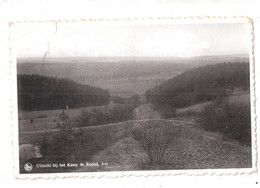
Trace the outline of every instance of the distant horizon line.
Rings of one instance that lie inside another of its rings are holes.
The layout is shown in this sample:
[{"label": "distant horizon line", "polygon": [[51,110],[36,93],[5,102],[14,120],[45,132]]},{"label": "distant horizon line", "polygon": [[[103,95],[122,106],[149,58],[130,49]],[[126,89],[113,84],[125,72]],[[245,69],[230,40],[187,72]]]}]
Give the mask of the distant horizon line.
[{"label": "distant horizon line", "polygon": [[[111,60],[112,59],[146,59],[144,58],[150,59],[154,58],[155,59],[170,59],[177,58],[184,59],[195,58],[204,57],[221,56],[248,56],[249,58],[249,53],[240,53],[236,54],[227,54],[209,55],[189,56],[166,56],[162,57],[158,56],[97,56],[99,57],[91,56],[68,56],[64,57],[60,56],[54,57],[45,57],[45,59],[67,59],[65,58],[72,59],[81,59],[79,58],[86,59],[96,59],[107,58]],[[36,56],[29,56],[27,57],[17,57],[17,60],[36,59],[43,59],[44,57]]]}]

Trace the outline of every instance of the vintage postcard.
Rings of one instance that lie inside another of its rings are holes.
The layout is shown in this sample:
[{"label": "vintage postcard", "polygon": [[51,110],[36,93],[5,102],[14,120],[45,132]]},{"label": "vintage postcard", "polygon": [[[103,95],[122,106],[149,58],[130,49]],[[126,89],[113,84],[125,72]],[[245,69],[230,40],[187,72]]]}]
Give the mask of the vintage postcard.
[{"label": "vintage postcard", "polygon": [[170,18],[101,19],[63,20],[10,22],[10,49],[12,76],[15,80],[13,87],[17,97],[13,101],[14,106],[13,117],[13,145],[15,177],[22,178],[80,177],[96,177],[105,176],[110,177],[190,174],[194,175],[213,174],[251,174],[257,172],[256,136],[255,91],[253,41],[254,37],[252,19],[245,17]]}]

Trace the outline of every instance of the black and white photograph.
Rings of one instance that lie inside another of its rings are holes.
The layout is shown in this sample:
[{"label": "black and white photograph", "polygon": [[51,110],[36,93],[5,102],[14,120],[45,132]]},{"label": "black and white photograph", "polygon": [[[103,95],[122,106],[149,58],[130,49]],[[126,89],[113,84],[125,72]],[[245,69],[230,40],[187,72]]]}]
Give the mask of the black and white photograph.
[{"label": "black and white photograph", "polygon": [[255,166],[253,152],[255,119],[253,100],[254,95],[251,54],[251,22],[201,22],[193,23],[185,21],[148,23],[140,21],[135,24],[126,21],[122,23],[90,21],[62,22],[49,22],[19,23],[13,25],[13,53],[16,57],[17,89],[19,174],[72,173],[139,171],[164,171],[224,169],[251,169]]}]

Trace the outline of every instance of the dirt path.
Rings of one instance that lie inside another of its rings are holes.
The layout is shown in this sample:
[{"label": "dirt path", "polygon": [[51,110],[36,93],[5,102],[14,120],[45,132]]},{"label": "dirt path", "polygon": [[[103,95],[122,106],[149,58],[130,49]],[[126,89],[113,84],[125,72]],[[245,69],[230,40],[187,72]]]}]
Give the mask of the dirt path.
[{"label": "dirt path", "polygon": [[145,104],[143,105],[142,105],[138,107],[134,110],[134,119],[140,120],[143,119],[151,119],[149,118],[156,119],[161,119],[161,118],[160,114],[152,109],[152,104]]},{"label": "dirt path", "polygon": [[[110,126],[112,127],[117,125],[131,123],[146,122],[152,120],[157,120],[170,122],[174,123],[178,125],[184,125],[182,124],[189,125],[194,124],[194,122],[190,121],[178,120],[172,119],[166,120],[168,119],[141,119],[137,120],[131,120],[123,122],[115,123],[108,124],[102,125],[91,126],[78,128],[76,127],[75,127],[71,129],[76,131],[81,129],[85,130],[86,129],[94,129],[100,127],[106,127]],[[38,134],[42,133],[43,134],[47,132],[48,133],[56,132],[59,130],[55,128],[56,129],[48,129],[47,131],[43,130],[27,131],[21,131],[20,130],[19,135],[34,134]]]}]

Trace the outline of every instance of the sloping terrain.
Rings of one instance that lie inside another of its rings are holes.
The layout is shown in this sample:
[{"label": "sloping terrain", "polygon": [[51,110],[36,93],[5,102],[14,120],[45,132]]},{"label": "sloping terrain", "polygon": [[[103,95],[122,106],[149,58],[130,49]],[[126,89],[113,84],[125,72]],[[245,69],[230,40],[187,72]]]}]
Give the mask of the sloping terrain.
[{"label": "sloping terrain", "polygon": [[108,163],[108,165],[106,166],[102,166],[98,169],[101,171],[105,170],[112,171],[135,170],[139,170],[139,166],[141,163],[145,163],[147,160],[147,156],[146,154],[139,145],[137,141],[135,140],[130,136],[121,139],[117,142],[105,149],[96,154],[93,158],[92,161],[97,161],[102,164],[102,162],[104,163]]},{"label": "sloping terrain", "polygon": [[[252,164],[251,147],[242,145],[238,142],[227,138],[220,133],[215,133],[203,130],[197,123],[189,119],[182,118],[182,120],[151,120],[157,122],[160,126],[160,122],[168,122],[179,132],[166,152],[161,164],[154,165],[150,164],[149,158],[145,152],[140,146],[138,142],[133,137],[132,132],[133,128],[140,128],[149,125],[149,120],[137,120],[119,123],[83,128],[83,132],[88,141],[85,146],[84,152],[89,156],[85,162],[92,163],[98,162],[101,165],[97,167],[84,166],[86,167],[70,170],[83,171],[95,171],[146,170],[157,169],[155,170],[173,169],[197,169],[220,168],[250,168]],[[20,134],[21,144],[38,143],[42,140],[43,132],[36,132],[34,133],[28,133]],[[53,162],[55,162],[55,156],[53,156]],[[106,165],[101,166],[102,162]],[[55,134],[55,131],[50,134]]]},{"label": "sloping terrain", "polygon": [[200,103],[214,100],[223,97],[230,96],[236,90],[249,90],[250,83],[249,82],[249,63],[220,63],[222,64],[211,65],[195,68],[185,72],[165,82],[146,92],[146,99],[155,106],[159,109],[167,106],[173,109],[186,107]]},{"label": "sloping terrain", "polygon": [[[120,139],[103,150],[98,152],[90,161],[99,163],[100,167],[85,167],[78,171],[108,171],[139,170],[143,170],[186,169],[234,168],[251,168],[251,148],[247,146],[244,146],[233,140],[227,139],[220,133],[207,132],[202,129],[194,122],[187,123],[184,121],[180,121],[168,120],[172,121],[172,125],[181,130],[180,134],[174,139],[174,141],[167,150],[162,164],[152,165],[149,163],[149,159],[146,153],[140,146],[136,140],[129,134],[127,136]],[[136,122],[134,126],[142,126],[143,122]],[[101,166],[102,163],[108,163],[107,165]],[[159,119],[154,121],[160,121]]]}]

